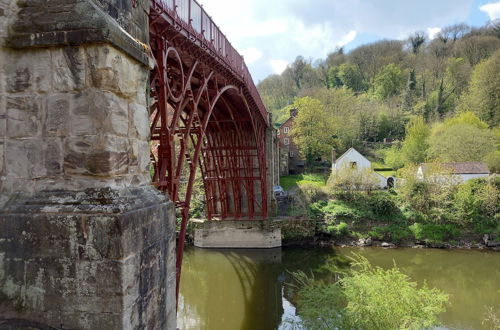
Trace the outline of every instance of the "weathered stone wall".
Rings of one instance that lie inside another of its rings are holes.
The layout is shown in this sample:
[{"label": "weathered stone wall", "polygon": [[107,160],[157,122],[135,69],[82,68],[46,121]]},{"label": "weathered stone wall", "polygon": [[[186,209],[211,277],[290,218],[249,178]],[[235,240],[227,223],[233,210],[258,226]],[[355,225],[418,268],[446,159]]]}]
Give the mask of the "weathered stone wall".
[{"label": "weathered stone wall", "polygon": [[149,57],[140,41],[147,43],[147,17],[146,1],[139,1],[143,6],[132,9],[128,0],[0,0],[0,327],[20,319],[55,327],[77,329],[175,329],[175,219],[173,205],[167,198],[150,186],[149,167],[149,123],[146,94]]}]

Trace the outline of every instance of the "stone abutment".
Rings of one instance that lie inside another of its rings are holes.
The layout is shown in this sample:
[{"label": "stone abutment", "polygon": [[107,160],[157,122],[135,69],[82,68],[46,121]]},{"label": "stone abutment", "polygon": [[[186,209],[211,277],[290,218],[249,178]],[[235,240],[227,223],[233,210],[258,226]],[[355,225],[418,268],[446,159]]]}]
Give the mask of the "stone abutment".
[{"label": "stone abutment", "polygon": [[130,0],[0,0],[0,325],[42,325],[47,327],[71,329],[175,329],[175,219],[173,203],[150,185],[149,162],[149,123],[147,101],[148,73],[152,64],[147,51],[148,37],[148,1],[138,1],[139,7],[133,8]]}]

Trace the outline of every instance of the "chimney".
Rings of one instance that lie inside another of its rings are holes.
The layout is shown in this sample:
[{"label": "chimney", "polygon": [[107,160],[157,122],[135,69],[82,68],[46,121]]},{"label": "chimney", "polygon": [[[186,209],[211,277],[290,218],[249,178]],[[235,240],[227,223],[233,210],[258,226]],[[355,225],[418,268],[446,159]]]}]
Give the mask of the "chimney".
[{"label": "chimney", "polygon": [[298,109],[294,108],[293,108],[291,109],[290,110],[290,117],[296,117],[298,112]]},{"label": "chimney", "polygon": [[332,165],[336,162],[337,158],[337,156],[335,148],[332,148]]}]

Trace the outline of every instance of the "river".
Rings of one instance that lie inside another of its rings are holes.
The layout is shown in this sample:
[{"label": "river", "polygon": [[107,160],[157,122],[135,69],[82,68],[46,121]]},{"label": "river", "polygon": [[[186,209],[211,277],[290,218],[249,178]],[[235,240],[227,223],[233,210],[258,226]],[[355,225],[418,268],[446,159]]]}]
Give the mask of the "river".
[{"label": "river", "polygon": [[387,268],[396,264],[401,271],[420,284],[425,280],[429,286],[439,288],[451,296],[447,311],[440,316],[441,326],[447,329],[488,329],[482,323],[488,307],[500,311],[500,253],[469,250],[355,248],[307,248],[291,247],[268,250],[207,250],[190,247],[185,249],[183,265],[178,316],[178,329],[239,330],[291,329],[293,323],[300,319],[296,312],[288,283],[292,282],[290,272],[301,270],[307,273],[313,272],[321,276],[323,268],[328,262],[341,263],[354,252],[366,257],[372,264]]}]

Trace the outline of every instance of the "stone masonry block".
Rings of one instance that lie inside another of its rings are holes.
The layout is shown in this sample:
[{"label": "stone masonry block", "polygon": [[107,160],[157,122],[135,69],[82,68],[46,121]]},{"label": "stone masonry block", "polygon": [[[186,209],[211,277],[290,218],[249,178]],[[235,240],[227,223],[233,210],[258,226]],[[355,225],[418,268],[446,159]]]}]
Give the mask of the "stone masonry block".
[{"label": "stone masonry block", "polygon": [[85,54],[83,48],[79,47],[65,47],[63,48],[58,48],[52,51],[52,60],[54,89],[60,91],[71,91],[80,90],[85,87],[86,71],[85,72],[86,64]]},{"label": "stone masonry block", "polygon": [[89,135],[106,133],[107,134],[114,134],[122,136],[127,136],[128,132],[128,105],[126,101],[112,93],[108,92],[103,92],[92,89],[75,95],[71,119],[71,135],[77,136],[82,135]]},{"label": "stone masonry block", "polygon": [[149,138],[150,132],[150,127],[149,112],[146,106],[137,103],[133,103],[129,105],[129,131],[128,136],[132,138],[137,138],[145,141]]},{"label": "stone masonry block", "polygon": [[13,51],[9,52],[7,56],[9,56],[4,63],[4,68],[6,72],[7,83],[6,90],[11,93],[30,91],[39,92],[47,92],[52,90],[51,58],[50,51],[45,49],[31,49],[33,50]]},{"label": "stone masonry block", "polygon": [[103,136],[92,136],[70,137],[65,139],[64,154],[64,170],[66,174],[75,174],[105,176],[123,174],[127,172],[128,166],[129,144],[126,138],[105,135]]},{"label": "stone masonry block", "polygon": [[47,107],[47,115],[44,130],[44,134],[51,135],[61,136],[65,136],[69,134],[69,129],[68,124],[70,117],[70,108],[71,96],[65,93],[59,94],[53,94],[48,96]]},{"label": "stone masonry block", "polygon": [[41,139],[31,138],[19,140],[17,139],[7,140],[5,147],[5,169],[9,176],[14,178],[29,179],[39,178],[45,176],[47,172],[45,167],[43,166],[44,162],[44,158],[43,151],[44,143]]},{"label": "stone masonry block", "polygon": [[42,121],[46,110],[45,102],[43,98],[38,96],[9,96],[6,101],[7,136],[13,138],[38,136],[40,134]]},{"label": "stone masonry block", "polygon": [[106,91],[110,91],[128,98],[134,97],[141,89],[145,91],[146,83],[145,79],[139,79],[144,76],[142,67],[138,64],[132,61],[121,52],[113,47],[89,47],[86,49],[87,55],[89,80],[93,87]]}]

